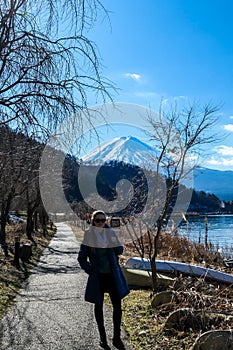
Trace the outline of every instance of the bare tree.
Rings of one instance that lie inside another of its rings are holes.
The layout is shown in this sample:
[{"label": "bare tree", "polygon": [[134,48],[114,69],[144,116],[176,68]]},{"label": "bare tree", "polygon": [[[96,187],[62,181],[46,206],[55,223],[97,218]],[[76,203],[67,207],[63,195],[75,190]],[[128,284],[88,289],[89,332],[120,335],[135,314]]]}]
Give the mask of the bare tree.
[{"label": "bare tree", "polygon": [[1,224],[0,239],[0,243],[6,255],[8,254],[8,249],[6,241],[6,229],[7,219],[13,200],[17,196],[21,196],[25,189],[23,182],[24,156],[26,151],[24,142],[22,142],[23,138],[19,134],[17,138],[16,135],[6,127],[2,127],[0,130],[0,196]]},{"label": "bare tree", "polygon": [[[63,0],[59,1],[47,0],[43,1],[23,0],[2,0],[0,7],[0,124],[7,124],[13,127],[19,126],[26,129],[30,134],[37,133],[38,138],[39,130],[47,133],[54,129],[57,123],[72,114],[87,107],[88,92],[100,94],[103,99],[109,97],[108,88],[111,85],[100,76],[100,66],[95,45],[84,34],[94,23],[99,10],[105,11],[99,0]],[[88,114],[81,114],[85,117],[89,118]]]},{"label": "bare tree", "polygon": [[[158,217],[154,223],[154,228],[149,227],[148,236],[153,236],[152,245],[153,250],[150,256],[152,271],[153,290],[157,291],[156,259],[158,252],[158,242],[160,235],[164,228],[164,224],[170,218],[174,222],[176,218],[177,212],[183,213],[188,207],[190,197],[185,203],[185,195],[178,191],[185,191],[185,186],[182,186],[188,179],[191,175],[194,168],[198,165],[199,157],[204,151],[202,146],[215,142],[217,138],[212,129],[217,120],[216,113],[219,108],[208,104],[201,108],[199,108],[194,104],[181,111],[176,107],[170,109],[166,114],[162,108],[157,116],[152,114],[148,116],[148,122],[151,127],[150,138],[154,141],[154,146],[158,153],[156,161],[155,191],[154,200],[151,207],[151,213],[156,211],[158,202],[162,202],[158,196],[160,192],[156,190],[158,185],[156,179],[160,178],[161,174],[165,177],[166,185],[166,189],[164,193],[163,205],[159,207],[160,212]],[[189,187],[187,191],[189,197],[191,192]]]},{"label": "bare tree", "polygon": [[34,220],[33,220],[35,212],[41,205],[41,200],[39,186],[39,164],[40,158],[43,148],[43,146],[31,138],[24,138],[24,142],[26,151],[24,155],[23,180],[24,191],[23,194],[23,198],[25,201],[25,206],[27,213],[27,217],[26,232],[27,238],[33,241],[32,234],[34,230]]},{"label": "bare tree", "polygon": [[[62,0],[58,1],[48,0],[43,1],[23,0],[2,0],[0,6],[0,126],[12,128],[18,132],[21,131],[37,139],[46,138],[54,130],[58,123],[75,114],[81,130],[84,121],[91,123],[91,118],[87,107],[89,94],[95,95],[96,101],[100,95],[102,101],[110,97],[109,90],[112,86],[100,75],[100,64],[95,45],[85,34],[94,24],[98,13],[101,12],[107,15],[99,0]],[[2,144],[0,162],[1,172],[0,176],[1,228],[1,244],[7,250],[5,228],[7,215],[13,198],[23,191],[27,201],[28,218],[27,227],[27,235],[31,238],[32,228],[32,215],[40,201],[38,189],[38,171],[39,161],[33,153],[34,146],[29,142],[27,146],[24,139],[21,146],[17,137],[17,146],[13,140],[15,135],[9,133]],[[33,165],[35,160],[38,166]],[[86,111],[85,113],[76,113]]]}]

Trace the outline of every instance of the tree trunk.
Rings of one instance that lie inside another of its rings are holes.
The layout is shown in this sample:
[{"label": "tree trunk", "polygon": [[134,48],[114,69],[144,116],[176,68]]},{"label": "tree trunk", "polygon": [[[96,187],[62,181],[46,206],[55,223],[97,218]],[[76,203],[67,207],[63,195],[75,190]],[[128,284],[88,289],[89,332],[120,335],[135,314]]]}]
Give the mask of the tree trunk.
[{"label": "tree trunk", "polygon": [[157,233],[155,237],[154,238],[154,251],[151,260],[152,278],[152,287],[153,293],[156,293],[158,289],[157,271],[156,266],[156,259],[158,251],[158,239],[159,235],[158,234],[158,230]]},{"label": "tree trunk", "polygon": [[42,226],[43,230],[43,235],[46,236],[47,232],[48,216],[45,210],[43,209],[45,208],[41,208],[41,210],[39,212],[39,216],[40,222]]},{"label": "tree trunk", "polygon": [[36,210],[33,216],[34,222],[34,228],[37,233],[38,231],[38,214],[37,210]]},{"label": "tree trunk", "polygon": [[8,250],[8,246],[6,240],[6,231],[7,215],[5,210],[4,205],[2,205],[1,210],[1,228],[0,239],[0,243],[6,257],[10,256],[9,255]]},{"label": "tree trunk", "polygon": [[33,210],[30,208],[28,208],[27,211],[27,217],[26,232],[27,238],[32,241],[33,241],[32,234],[34,230],[33,215]]}]

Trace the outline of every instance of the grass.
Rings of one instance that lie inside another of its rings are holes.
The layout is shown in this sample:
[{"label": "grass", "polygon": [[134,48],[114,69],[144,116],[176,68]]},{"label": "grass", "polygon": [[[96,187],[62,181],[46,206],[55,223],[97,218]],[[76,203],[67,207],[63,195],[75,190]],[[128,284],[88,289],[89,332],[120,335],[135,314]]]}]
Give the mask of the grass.
[{"label": "grass", "polygon": [[[197,337],[202,333],[209,330],[218,329],[233,329],[233,317],[232,313],[233,301],[233,290],[232,286],[221,285],[204,281],[203,279],[180,276],[173,287],[167,290],[173,292],[173,296],[170,303],[161,305],[154,310],[151,305],[153,294],[151,289],[132,289],[129,295],[123,299],[123,324],[132,344],[136,350],[190,350]],[[159,254],[158,259],[174,260],[188,263],[192,263],[217,269],[230,273],[232,271],[225,267],[223,258],[210,243],[207,250],[204,245],[191,242],[184,237],[181,237],[177,234],[164,233],[161,236],[159,242]],[[185,318],[180,324],[171,329],[167,329],[165,325],[168,318],[174,311],[186,308],[190,310],[194,318],[196,309],[201,311],[201,317],[195,325],[194,319]],[[133,243],[128,243],[125,247],[123,255],[120,260],[122,265],[131,256],[139,256],[138,252]],[[148,257],[149,249],[147,237],[146,235],[142,237],[145,250],[145,257]],[[73,226],[73,229],[77,236],[78,241],[81,242],[82,236],[82,230]],[[105,300],[108,305],[112,305],[107,295]]]},{"label": "grass", "polygon": [[[207,249],[203,244],[190,241],[185,236],[179,236],[176,232],[174,233],[163,232],[160,236],[158,244],[159,259],[170,260],[174,260],[187,263],[192,263],[208,267],[210,266],[214,268],[225,268],[224,264],[224,260],[222,256],[214,246],[209,242]],[[139,256],[139,253],[132,242],[125,245],[124,254],[126,259],[133,254]],[[149,244],[148,237],[145,233],[141,239],[143,243],[144,251],[144,256],[147,257],[149,256]]]},{"label": "grass", "polygon": [[[136,350],[156,349],[157,350],[171,350],[190,349],[198,335],[206,331],[216,329],[233,329],[233,315],[230,317],[221,316],[220,313],[232,314],[233,298],[233,291],[232,286],[220,285],[217,283],[209,283],[199,278],[195,278],[180,276],[172,288],[173,294],[171,302],[160,306],[155,309],[151,308],[152,294],[152,290],[132,290],[130,294],[123,300],[124,314],[123,323]],[[231,270],[226,268],[222,257],[214,248],[210,243],[207,249],[202,244],[194,243],[189,241],[184,237],[180,237],[176,234],[167,233],[163,233],[160,238],[159,243],[159,254],[158,259],[174,260],[188,263],[192,263],[221,270],[231,274]],[[190,309],[194,316],[196,310],[201,310],[201,314],[207,316],[194,327],[193,322],[187,318],[178,326],[171,329],[166,329],[165,324],[170,314],[175,311],[184,308]],[[136,255],[137,251],[132,243],[126,245],[123,263],[129,256]],[[147,236],[143,237],[145,252],[146,257],[149,250]],[[209,313],[213,311],[219,314]]]},{"label": "grass", "polygon": [[[191,278],[181,278],[179,289],[175,290],[172,302],[160,306],[155,309],[151,307],[152,295],[151,290],[131,290],[131,292],[123,301],[123,323],[133,345],[136,350],[152,349],[161,350],[171,349],[170,350],[190,349],[198,335],[208,330],[219,329],[233,329],[233,317],[226,317],[223,313],[232,314],[233,296],[232,287],[221,286],[206,283],[202,280]],[[201,310],[201,315],[206,314],[205,321],[199,323],[195,325],[190,319],[183,319],[181,324],[171,329],[166,329],[166,321],[171,313],[179,309],[185,308],[190,309],[194,315],[194,310]],[[214,311],[214,313],[209,313],[209,311]]]},{"label": "grass", "polygon": [[24,227],[20,225],[7,225],[7,242],[9,246],[9,257],[5,257],[3,252],[0,250],[0,320],[6,313],[8,308],[11,307],[14,302],[15,298],[23,284],[28,277],[33,267],[37,265],[40,257],[44,250],[48,245],[54,234],[53,230],[48,230],[48,233],[45,238],[40,231],[33,234],[36,245],[34,244],[32,247],[32,256],[29,262],[24,262],[20,261],[20,266],[15,266],[14,261],[14,242],[15,236],[19,236],[22,243],[27,243],[29,242],[24,232]]}]

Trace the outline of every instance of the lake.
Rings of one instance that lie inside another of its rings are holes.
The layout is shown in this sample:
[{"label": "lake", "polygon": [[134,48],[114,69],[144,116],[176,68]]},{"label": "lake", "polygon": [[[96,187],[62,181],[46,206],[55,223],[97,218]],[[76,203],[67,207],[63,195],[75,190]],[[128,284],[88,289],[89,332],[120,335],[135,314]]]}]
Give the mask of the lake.
[{"label": "lake", "polygon": [[[203,244],[205,240],[205,225],[208,224],[208,242],[212,243],[217,247],[222,248],[222,250],[228,252],[233,258],[233,215],[208,215],[206,216],[193,216],[187,217],[188,222],[182,221],[179,226],[178,231],[180,235],[183,235],[191,240],[196,242],[200,239]],[[207,222],[205,222],[205,217],[207,218]]]}]

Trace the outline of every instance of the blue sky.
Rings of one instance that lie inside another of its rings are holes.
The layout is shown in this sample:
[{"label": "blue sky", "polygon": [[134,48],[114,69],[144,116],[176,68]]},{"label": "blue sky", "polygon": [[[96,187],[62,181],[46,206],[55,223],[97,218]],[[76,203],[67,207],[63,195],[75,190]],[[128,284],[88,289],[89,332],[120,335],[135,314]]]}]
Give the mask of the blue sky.
[{"label": "blue sky", "polygon": [[88,35],[97,45],[101,56],[103,66],[102,71],[103,75],[112,81],[118,89],[118,93],[113,96],[115,101],[139,104],[157,110],[162,99],[173,101],[183,102],[197,100],[202,105],[211,101],[215,105],[221,104],[217,129],[221,133],[225,133],[226,139],[215,145],[213,152],[206,161],[205,166],[222,170],[233,170],[233,23],[232,19],[233,11],[233,0],[119,0],[115,1],[102,0],[103,4],[109,12],[110,22],[104,15],[100,15],[95,27]]}]

